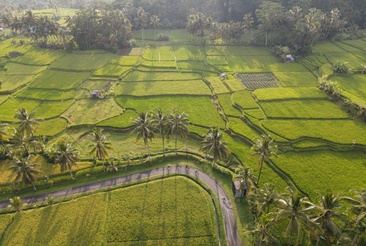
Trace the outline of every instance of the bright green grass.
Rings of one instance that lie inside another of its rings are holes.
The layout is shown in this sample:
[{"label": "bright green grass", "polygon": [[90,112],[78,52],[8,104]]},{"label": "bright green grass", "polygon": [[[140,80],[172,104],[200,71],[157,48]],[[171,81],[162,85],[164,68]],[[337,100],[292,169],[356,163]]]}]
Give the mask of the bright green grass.
[{"label": "bright green grass", "polygon": [[65,51],[60,50],[42,49],[33,47],[27,51],[24,56],[20,56],[13,59],[11,60],[13,61],[25,64],[34,65],[48,65],[55,61],[67,53],[63,52]]},{"label": "bright green grass", "polygon": [[67,124],[68,125],[66,120],[62,118],[56,118],[52,119],[46,120],[40,122],[37,128],[36,127],[35,135],[44,136],[53,136],[61,132],[67,128]]},{"label": "bright green grass", "polygon": [[366,131],[366,126],[364,123],[351,120],[282,120],[267,120],[261,122],[264,127],[269,130],[283,137],[288,139],[293,140],[303,137],[308,137],[328,140],[337,143],[346,144],[350,144],[354,143],[366,145],[366,136],[362,133]]},{"label": "bright green grass", "polygon": [[249,115],[250,116],[260,120],[263,119],[264,119],[265,116],[264,115],[262,110],[260,109],[248,109],[244,110],[245,114]]},{"label": "bright green grass", "polygon": [[46,119],[56,117],[63,113],[66,110],[73,104],[75,103],[75,100],[67,100],[63,101],[45,101],[40,105],[36,108],[35,118],[36,117],[40,117]]},{"label": "bright green grass", "polygon": [[364,178],[366,174],[365,160],[366,156],[364,153],[318,152],[287,153],[279,155],[279,157],[273,160],[278,166],[290,175],[298,186],[312,198],[318,198],[326,193],[328,189],[335,193],[342,193],[344,196],[350,194],[350,190],[365,188]]},{"label": "bright green grass", "polygon": [[30,49],[33,47],[30,45],[19,45],[19,40],[22,38],[15,38],[13,39],[17,41],[17,44],[13,45],[12,44],[12,40],[14,40],[10,38],[10,39],[5,40],[0,43],[0,56],[6,56],[10,53],[8,52],[12,52],[16,51],[24,54],[25,53]]},{"label": "bright green grass", "polygon": [[252,46],[248,46],[248,49],[251,54],[251,55],[260,56],[273,56],[273,54],[269,48],[267,47],[260,47]]},{"label": "bright green grass", "polygon": [[65,70],[90,71],[94,70],[103,66],[112,60],[116,55],[111,54],[107,53],[106,54],[94,53],[87,54],[87,53],[72,53],[64,56],[59,59],[53,63],[51,64],[51,68],[63,69]]},{"label": "bright green grass", "polygon": [[117,84],[115,88],[115,95],[119,96],[120,95],[144,96],[155,95],[211,95],[211,92],[208,86],[201,80],[190,80],[188,81],[166,81],[144,82],[122,82]]},{"label": "bright green grass", "polygon": [[[141,238],[143,242],[148,239],[153,240],[176,238],[173,242],[177,239],[182,239],[184,243],[190,244],[190,237],[208,237],[209,241],[201,241],[202,245],[211,245],[217,243],[215,233],[215,228],[212,210],[212,204],[208,195],[203,192],[197,184],[184,178],[169,178],[161,181],[157,181],[147,184],[110,192],[110,199],[107,217],[108,224],[106,236],[108,242],[129,242]],[[122,207],[129,212],[120,216],[120,208]],[[142,198],[136,200],[136,195]]]},{"label": "bright green grass", "polygon": [[275,64],[279,62],[277,58],[273,56],[240,56],[242,57],[236,56],[226,56],[229,64],[231,68],[235,71],[252,72],[271,72],[270,65]]},{"label": "bright green grass", "polygon": [[348,76],[344,76],[340,75],[331,77],[331,80],[336,81],[338,81],[342,89],[356,96],[366,99],[366,76],[362,74],[354,74],[356,75]]},{"label": "bright green grass", "polygon": [[177,65],[175,61],[144,61],[138,68],[139,70],[143,69],[147,69],[149,71],[156,69],[160,69],[164,68],[168,69],[175,70],[177,69]]},{"label": "bright green grass", "polygon": [[36,89],[26,88],[28,89],[21,90],[17,95],[18,98],[39,99],[37,100],[68,100],[74,98],[74,96],[75,92],[71,90],[72,91],[65,91],[54,89]]},{"label": "bright green grass", "polygon": [[204,136],[209,132],[209,129],[206,127],[199,126],[193,125],[189,125],[189,131],[190,133],[194,133],[198,134],[198,135],[203,137]]},{"label": "bright green grass", "polygon": [[356,69],[363,68],[363,67],[366,63],[366,61],[365,61],[354,55],[348,52],[343,52],[341,53],[326,53],[327,58],[332,62],[330,63],[336,64],[334,63],[345,61],[343,62],[348,62],[348,63],[351,68],[352,69]]},{"label": "bright green grass", "polygon": [[50,89],[68,90],[71,89],[78,87],[82,82],[88,78],[89,74],[88,72],[68,72],[51,70],[47,70],[39,76],[33,81],[30,83],[29,88]]},{"label": "bright green grass", "polygon": [[229,47],[225,46],[205,46],[205,51],[207,56],[224,56],[224,55],[229,53],[230,51]]},{"label": "bright green grass", "polygon": [[96,124],[98,125],[96,126],[107,127],[126,128],[133,126],[132,119],[136,118],[136,112],[132,110],[126,110],[126,111],[119,115],[102,121]]},{"label": "bright green grass", "polygon": [[213,75],[208,75],[209,74],[213,73],[218,75],[219,74],[217,70],[214,69],[214,67],[207,64],[203,62],[195,61],[190,61],[188,62],[177,62],[177,67],[180,69],[188,71],[201,72],[203,72],[207,74],[208,77]]},{"label": "bright green grass", "polygon": [[174,50],[172,46],[160,46],[159,49],[159,56],[160,60],[166,60],[170,61],[173,60],[175,61],[176,59]]},{"label": "bright green grass", "polygon": [[356,39],[358,40],[343,40],[342,43],[347,44],[349,46],[354,47],[358,49],[357,52],[360,52],[360,50],[366,52],[366,46],[365,48],[366,42],[361,39]]},{"label": "bright green grass", "polygon": [[18,88],[23,86],[30,82],[33,78],[33,76],[29,75],[8,75],[3,72],[0,72],[0,91],[6,91],[8,92],[13,91]]},{"label": "bright green grass", "polygon": [[117,64],[124,66],[131,66],[135,65],[138,61],[139,60],[139,56],[114,56],[110,61],[110,63]]},{"label": "bright green grass", "polygon": [[232,99],[234,103],[240,106],[241,108],[246,109],[253,109],[258,108],[258,105],[254,99],[249,91],[241,91],[233,93]]},{"label": "bright green grass", "polygon": [[288,64],[282,63],[274,63],[269,65],[269,68],[270,72],[276,73],[277,72],[285,72],[289,73],[294,72],[302,72],[306,74],[308,72],[309,72],[307,68],[301,64],[296,62],[292,62],[294,63],[286,63]]},{"label": "bright green grass", "polygon": [[179,61],[185,61],[189,60],[189,57],[185,48],[183,47],[185,46],[173,46],[175,53],[176,59]]},{"label": "bright green grass", "polygon": [[107,64],[101,68],[94,71],[92,75],[95,76],[112,76],[112,77],[116,76],[116,77],[120,76],[132,68],[128,66],[122,66],[114,64]]},{"label": "bright green grass", "polygon": [[339,47],[329,42],[322,42],[324,43],[319,43],[314,46],[313,48],[314,52],[317,52],[321,54],[339,53],[345,53],[345,51]]},{"label": "bright green grass", "polygon": [[316,119],[345,119],[350,117],[336,105],[331,102],[327,100],[313,100],[293,100],[271,101],[264,101],[259,103],[261,107],[268,118],[293,118]]},{"label": "bright green grass", "polygon": [[32,66],[15,63],[10,62],[6,64],[5,68],[4,68],[6,72],[3,74],[8,75],[33,75],[37,74],[41,72],[47,68],[47,66]]},{"label": "bright green grass", "polygon": [[[355,46],[351,43],[344,42],[347,40],[344,41],[339,41],[332,43],[335,45],[344,50],[348,52],[355,53],[362,52],[362,47],[361,49]],[[363,42],[364,46],[366,44],[361,40]]]},{"label": "bright green grass", "polygon": [[318,89],[319,88],[309,87],[303,87],[299,88],[274,88],[258,89],[253,92],[253,95],[260,101],[276,100],[291,99],[327,99],[327,97],[324,92]]},{"label": "bright green grass", "polygon": [[332,65],[328,63],[323,65],[320,68],[320,72],[322,79],[326,79],[330,77],[334,73],[333,70]]},{"label": "bright green grass", "polygon": [[[252,53],[248,50],[252,47],[244,46],[229,46],[229,50],[230,50],[232,56],[250,56],[251,54]],[[227,55],[229,54],[224,54]]]},{"label": "bright green grass", "polygon": [[2,104],[0,106],[0,120],[2,121],[6,121],[13,122],[18,120],[14,119],[17,110],[21,108],[25,108],[28,112],[29,113],[33,110],[34,110],[42,103],[39,101],[22,99],[10,98]]},{"label": "bright green grass", "polygon": [[147,60],[151,60],[160,61],[160,55],[159,48],[157,47],[150,47],[145,49],[143,54],[142,57]]},{"label": "bright green grass", "polygon": [[229,80],[225,80],[225,82],[229,87],[232,92],[236,92],[245,90],[245,89],[241,82],[236,79],[227,79]]},{"label": "bright green grass", "polygon": [[234,132],[237,134],[241,135],[254,142],[255,139],[260,138],[260,135],[251,128],[244,122],[239,118],[233,117],[228,117],[229,119],[229,128]]},{"label": "bright green grass", "polygon": [[[204,60],[205,58],[205,52],[203,47],[201,46],[185,45],[184,47],[187,53],[189,60]],[[180,60],[178,57],[176,58]]]},{"label": "bright green grass", "polygon": [[207,81],[210,83],[213,88],[215,93],[218,94],[228,93],[229,91],[228,89],[222,81],[218,76],[214,77],[206,77]]},{"label": "bright green grass", "polygon": [[0,105],[8,99],[9,99],[9,95],[0,95]]},{"label": "bright green grass", "polygon": [[6,230],[7,226],[11,224],[12,220],[13,220],[14,214],[4,214],[0,216],[0,231],[3,232]]},{"label": "bright green grass", "polygon": [[207,56],[207,61],[209,64],[223,66],[229,65],[228,64],[225,56]]},{"label": "bright green grass", "polygon": [[201,79],[201,78],[200,74],[196,73],[180,72],[182,73],[172,72],[149,72],[137,71],[133,71],[129,73],[124,77],[123,81],[134,81],[132,82],[139,81],[172,81],[176,80],[180,81],[185,80],[194,80]]},{"label": "bright green grass", "polygon": [[223,109],[224,112],[226,116],[236,116],[240,117],[242,114],[240,110],[235,108],[234,107],[231,100],[231,95],[229,94],[221,94],[217,96],[220,104]]},{"label": "bright green grass", "polygon": [[205,126],[214,127],[218,126],[224,128],[224,122],[218,114],[216,109],[208,96],[163,96],[159,97],[143,97],[139,98],[129,97],[119,97],[115,99],[122,107],[134,109],[141,112],[145,112],[149,110],[153,110],[160,107],[163,111],[175,109],[179,110],[179,112],[183,112],[187,113],[189,117],[189,121],[195,124]]},{"label": "bright green grass", "polygon": [[99,100],[89,99],[85,99],[79,100],[66,110],[62,115],[63,117],[67,118],[69,122],[73,125],[88,124],[94,124],[105,119],[110,118],[116,116],[120,114],[122,110],[119,106],[115,101],[114,98],[109,98],[107,99]]},{"label": "bright green grass", "polygon": [[274,74],[283,86],[288,87],[293,87],[312,86],[316,86],[318,82],[318,79],[310,72],[274,72]]}]

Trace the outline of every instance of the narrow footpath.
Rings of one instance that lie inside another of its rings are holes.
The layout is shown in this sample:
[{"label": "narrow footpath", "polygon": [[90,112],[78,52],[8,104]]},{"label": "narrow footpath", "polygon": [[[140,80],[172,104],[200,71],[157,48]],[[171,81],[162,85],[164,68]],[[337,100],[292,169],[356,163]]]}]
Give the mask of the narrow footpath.
[{"label": "narrow footpath", "polygon": [[[229,246],[238,246],[242,245],[238,234],[234,212],[228,196],[220,184],[218,184],[217,180],[200,170],[195,168],[177,165],[173,165],[149,170],[115,178],[110,180],[102,181],[53,192],[22,198],[23,201],[29,204],[41,202],[45,201],[49,195],[54,198],[60,198],[80,194],[105,188],[138,180],[145,179],[156,176],[168,176],[173,173],[178,173],[182,175],[193,176],[207,184],[218,197],[223,217],[224,224],[227,242]],[[4,201],[0,201],[0,208],[6,208],[9,204],[9,200]]]}]

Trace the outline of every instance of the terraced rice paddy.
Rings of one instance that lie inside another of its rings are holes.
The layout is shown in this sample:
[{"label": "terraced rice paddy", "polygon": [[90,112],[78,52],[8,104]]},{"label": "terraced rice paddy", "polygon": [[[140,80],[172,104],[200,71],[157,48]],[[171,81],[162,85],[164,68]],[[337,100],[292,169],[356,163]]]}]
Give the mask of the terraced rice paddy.
[{"label": "terraced rice paddy", "polygon": [[[90,158],[87,133],[96,126],[115,130],[109,135],[116,151],[113,155],[140,155],[147,152],[143,142],[135,142],[136,136],[129,132],[137,112],[155,111],[159,107],[165,112],[178,111],[188,113],[191,132],[201,136],[207,133],[210,127],[219,127],[235,134],[225,134],[225,141],[243,164],[252,168],[254,173],[258,170],[256,158],[251,157],[250,146],[241,139],[252,141],[263,133],[270,134],[278,143],[282,151],[279,159],[274,159],[276,165],[280,168],[302,189],[311,196],[317,196],[328,187],[321,186],[311,192],[313,180],[302,181],[302,177],[315,176],[320,169],[309,168],[309,174],[295,171],[297,162],[305,167],[332,163],[335,170],[343,170],[343,163],[351,162],[352,158],[361,158],[366,147],[365,132],[365,123],[355,120],[317,88],[318,81],[325,79],[338,81],[345,97],[366,106],[365,74],[346,75],[333,74],[332,65],[339,61],[349,62],[351,68],[357,69],[366,65],[365,40],[356,40],[319,44],[314,48],[316,53],[286,65],[265,47],[194,45],[189,44],[189,34],[174,29],[171,33],[171,41],[139,48],[124,49],[115,54],[99,50],[66,52],[53,50],[41,50],[28,45],[12,45],[9,39],[0,44],[0,121],[12,124],[16,121],[14,115],[17,109],[24,108],[29,111],[36,110],[36,116],[44,119],[37,130],[35,135],[46,135],[54,142],[60,139],[67,139],[74,142],[83,158]],[[178,147],[181,151],[187,149],[201,155],[198,138],[185,140],[179,139]],[[284,188],[285,182],[267,166],[262,177],[266,181],[274,180]],[[161,151],[160,139],[157,135],[151,144],[152,151]],[[347,152],[336,154],[332,158],[324,157],[333,152],[320,153],[314,150],[331,151],[339,148]],[[335,173],[325,168],[321,168],[324,179],[331,180]],[[11,51],[21,51],[24,55],[9,59],[5,57]],[[96,90],[102,91],[102,98],[93,98],[90,93]],[[356,187],[362,187],[362,182],[355,179],[351,183]],[[167,149],[174,150],[174,140],[167,143]],[[359,167],[363,173],[363,167],[357,160],[352,168]],[[146,30],[146,38],[153,35],[152,30]],[[292,151],[309,151],[308,155]],[[352,146],[356,146],[360,152],[352,151]],[[227,78],[220,78],[221,73],[226,73]]]}]

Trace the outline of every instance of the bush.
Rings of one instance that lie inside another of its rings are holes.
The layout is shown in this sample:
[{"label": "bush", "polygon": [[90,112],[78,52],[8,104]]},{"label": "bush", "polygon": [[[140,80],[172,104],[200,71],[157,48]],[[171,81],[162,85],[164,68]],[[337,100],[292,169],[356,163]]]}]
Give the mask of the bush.
[{"label": "bush", "polygon": [[156,41],[168,41],[170,40],[170,36],[166,33],[159,33],[158,35],[157,33]]},{"label": "bush", "polygon": [[319,89],[323,90],[323,91],[333,99],[337,99],[341,97],[342,95],[342,90],[340,87],[340,86],[337,81],[322,81],[319,86]]},{"label": "bush", "polygon": [[336,73],[345,74],[349,74],[351,71],[350,67],[348,62],[341,61],[343,62],[338,62],[333,65],[333,71]]},{"label": "bush", "polygon": [[19,56],[23,56],[25,54],[17,51],[11,51],[8,53],[8,57],[11,58],[15,58]]}]

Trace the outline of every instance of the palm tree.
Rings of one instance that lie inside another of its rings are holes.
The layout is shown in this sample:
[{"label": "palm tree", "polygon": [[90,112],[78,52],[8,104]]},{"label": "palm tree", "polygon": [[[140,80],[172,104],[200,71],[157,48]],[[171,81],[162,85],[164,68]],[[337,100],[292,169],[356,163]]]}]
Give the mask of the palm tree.
[{"label": "palm tree", "polygon": [[257,185],[259,184],[263,163],[264,162],[268,160],[270,156],[276,156],[277,158],[277,146],[273,143],[273,139],[268,135],[262,135],[262,139],[256,139],[256,143],[250,148],[254,151],[253,155],[259,155],[258,164],[259,162],[259,172],[257,180]]},{"label": "palm tree", "polygon": [[142,7],[138,7],[136,12],[137,20],[138,25],[141,29],[142,43],[144,43],[144,30],[148,23],[148,17],[146,12],[145,11]]},{"label": "palm tree", "polygon": [[163,114],[162,110],[159,108],[158,108],[156,113],[152,115],[152,120],[151,122],[154,127],[154,130],[159,132],[162,139],[163,154],[165,157],[165,137],[167,133],[168,116],[165,114]]},{"label": "palm tree", "polygon": [[32,137],[35,129],[36,127],[42,119],[40,118],[34,118],[35,111],[32,111],[32,112],[28,114],[27,110],[23,108],[19,108],[16,113],[15,118],[19,120],[19,121],[15,123],[19,123],[18,132],[22,135],[26,136],[27,137]]},{"label": "palm tree", "polygon": [[15,196],[15,197],[9,199],[9,203],[8,207],[13,209],[17,212],[20,212],[25,204],[24,204],[19,196]]},{"label": "palm tree", "polygon": [[341,200],[344,200],[348,202],[352,205],[352,210],[356,217],[354,221],[355,223],[355,227],[353,231],[352,230],[352,234],[354,234],[353,241],[354,244],[351,245],[358,245],[359,241],[361,240],[361,236],[366,234],[366,189],[362,189],[362,190],[356,192],[355,198],[347,197],[342,197]]},{"label": "palm tree", "polygon": [[137,142],[141,137],[144,141],[145,146],[147,146],[149,159],[150,161],[150,151],[149,140],[151,141],[154,137],[154,129],[148,113],[138,112],[138,117],[132,121],[134,126],[133,132],[137,133]]},{"label": "palm tree", "polygon": [[320,200],[321,204],[320,206],[313,205],[308,207],[307,210],[313,213],[315,216],[313,219],[313,221],[319,224],[323,231],[326,241],[327,245],[331,245],[337,241],[342,232],[342,229],[338,221],[342,221],[347,224],[347,218],[345,214],[341,212],[337,212],[337,209],[341,206],[340,199],[337,195],[335,195],[328,191],[326,195],[322,196]]},{"label": "palm tree", "polygon": [[221,133],[219,128],[214,129],[210,128],[210,131],[206,134],[202,143],[201,150],[206,153],[206,158],[208,154],[212,154],[213,156],[213,163],[215,164],[217,160],[224,160],[229,156],[231,152],[230,150],[225,144],[222,140],[223,139],[223,135]]},{"label": "palm tree", "polygon": [[155,33],[157,28],[158,30],[161,26],[161,24],[159,16],[155,15],[152,15],[150,18],[150,24],[154,29],[154,38],[156,38],[156,37]]},{"label": "palm tree", "polygon": [[30,152],[29,153],[30,145],[30,137],[26,135],[22,134],[19,131],[15,130],[14,129],[14,133],[12,136],[10,140],[11,147],[11,151],[10,154],[13,155],[17,155],[28,156]]},{"label": "palm tree", "polygon": [[264,213],[268,214],[272,205],[273,207],[277,202],[283,195],[284,194],[280,194],[276,191],[274,186],[270,184],[266,184],[261,188],[256,188],[254,191],[254,195],[250,196],[253,204],[255,207],[256,216],[257,218],[261,217],[263,213]]},{"label": "palm tree", "polygon": [[15,177],[15,182],[21,179],[23,184],[25,185],[30,184],[32,185],[34,190],[36,190],[34,183],[37,180],[35,175],[39,174],[40,172],[39,170],[35,169],[38,164],[39,166],[39,163],[31,163],[31,159],[33,156],[31,155],[26,156],[28,157],[18,157],[20,158],[14,157],[13,159],[13,163],[10,169],[17,174],[16,179]]},{"label": "palm tree", "polygon": [[0,124],[0,143],[4,150],[5,150],[5,144],[4,142],[9,140],[9,133],[7,131],[7,124],[3,123],[4,124]]},{"label": "palm tree", "polygon": [[61,172],[65,172],[68,169],[72,180],[74,177],[72,173],[72,165],[76,164],[78,152],[73,148],[72,147],[70,143],[66,143],[63,141],[61,141],[57,143],[56,147],[56,151],[53,153],[55,157],[55,163],[59,164],[61,169]]},{"label": "palm tree", "polygon": [[109,150],[113,151],[112,145],[111,142],[107,141],[107,135],[103,134],[103,130],[99,128],[95,128],[91,133],[93,143],[88,146],[92,148],[92,149],[89,154],[91,155],[95,155],[96,160],[102,160],[102,164],[104,168],[104,161],[110,158],[108,152]]},{"label": "palm tree", "polygon": [[254,244],[252,244],[256,246],[269,245],[281,245],[280,241],[277,239],[271,229],[274,225],[273,221],[271,220],[267,222],[263,219],[259,221],[256,221],[255,229],[251,230],[250,233],[253,234],[254,238]]},{"label": "palm tree", "polygon": [[312,234],[316,231],[320,229],[318,225],[308,216],[308,209],[305,208],[305,206],[313,206],[313,204],[305,198],[290,190],[290,196],[282,198],[277,200],[278,210],[275,219],[276,223],[286,223],[285,236],[288,240],[288,243],[292,245],[294,242],[294,245],[305,244],[310,238],[310,234]]},{"label": "palm tree", "polygon": [[181,113],[180,114],[178,110],[176,110],[168,116],[168,136],[170,136],[174,135],[175,137],[175,151],[177,154],[177,142],[178,136],[179,136],[184,139],[187,137],[189,130],[188,131],[188,126],[189,122],[187,114],[183,112]]}]

